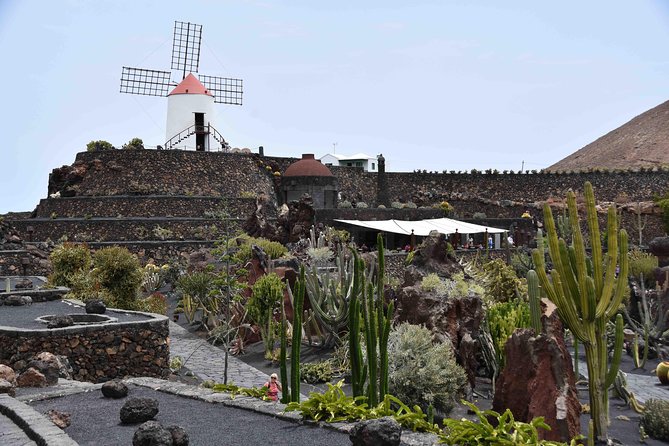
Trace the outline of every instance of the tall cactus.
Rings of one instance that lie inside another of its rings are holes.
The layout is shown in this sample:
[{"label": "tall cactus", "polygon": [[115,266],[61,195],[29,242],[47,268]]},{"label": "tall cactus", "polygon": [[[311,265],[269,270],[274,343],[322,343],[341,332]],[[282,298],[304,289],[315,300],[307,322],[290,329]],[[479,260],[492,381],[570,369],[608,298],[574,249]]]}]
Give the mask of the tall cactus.
[{"label": "tall cactus", "polygon": [[[537,248],[532,255],[539,281],[549,299],[556,304],[560,317],[573,334],[584,346],[587,363],[591,414],[596,438],[605,442],[607,436],[608,416],[608,389],[613,383],[619,366],[622,348],[622,315],[617,315],[616,323],[614,354],[609,368],[608,361],[606,324],[616,314],[624,296],[628,271],[628,241],[626,231],[618,228],[616,209],[614,205],[608,208],[607,238],[608,246],[606,260],[603,256],[594,195],[592,185],[587,181],[584,186],[588,229],[590,237],[591,259],[587,259],[584,238],[580,227],[575,194],[570,191],[567,195],[568,214],[572,235],[572,242],[569,247],[564,239],[559,239],[550,207],[546,204],[543,211],[548,240],[549,252],[554,268],[550,272],[550,279],[546,272],[543,241],[541,231],[537,235]],[[620,263],[620,278],[616,282],[616,269]]]},{"label": "tall cactus", "polygon": [[280,377],[282,389],[282,397],[281,402],[285,404],[289,403],[291,399],[290,396],[290,389],[287,371],[287,339],[286,332],[287,328],[284,304],[282,300],[281,311],[282,317],[281,321],[280,346]]},{"label": "tall cactus", "polygon": [[535,271],[531,270],[527,274],[527,281],[529,300],[531,326],[534,330],[536,335],[542,334],[541,313],[541,305],[539,291],[539,280]]},{"label": "tall cactus", "polygon": [[[375,406],[379,401],[383,400],[388,391],[388,353],[387,348],[392,316],[394,311],[392,302],[384,312],[384,274],[385,264],[383,239],[380,233],[377,237],[378,256],[376,268],[372,265],[369,270],[365,271],[364,262],[354,250],[354,274],[351,298],[349,305],[349,340],[352,374],[352,386],[354,396],[367,395],[369,406]],[[366,362],[363,363],[362,347],[360,343],[360,321],[361,315],[364,321],[366,353]],[[367,386],[365,393],[365,382]]]},{"label": "tall cactus", "polygon": [[305,290],[305,274],[304,267],[300,267],[300,276],[295,285],[295,290],[293,302],[293,326],[291,356],[291,402],[300,402],[300,358],[302,334],[302,315]]}]

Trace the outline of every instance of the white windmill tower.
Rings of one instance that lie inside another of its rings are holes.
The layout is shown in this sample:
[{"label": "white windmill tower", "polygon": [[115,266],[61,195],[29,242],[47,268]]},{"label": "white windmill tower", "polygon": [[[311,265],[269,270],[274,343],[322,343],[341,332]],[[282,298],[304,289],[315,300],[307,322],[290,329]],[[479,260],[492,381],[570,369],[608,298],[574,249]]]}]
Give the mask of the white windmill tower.
[{"label": "white windmill tower", "polygon": [[193,149],[201,151],[227,151],[230,147],[215,126],[216,119],[214,107],[215,103],[242,105],[242,80],[202,75],[198,78],[193,73],[198,73],[202,26],[188,22],[175,22],[172,53],[171,69],[181,72],[181,82],[171,81],[171,72],[127,67],[123,67],[120,88],[121,93],[157,96],[168,96],[168,102],[165,149]]}]

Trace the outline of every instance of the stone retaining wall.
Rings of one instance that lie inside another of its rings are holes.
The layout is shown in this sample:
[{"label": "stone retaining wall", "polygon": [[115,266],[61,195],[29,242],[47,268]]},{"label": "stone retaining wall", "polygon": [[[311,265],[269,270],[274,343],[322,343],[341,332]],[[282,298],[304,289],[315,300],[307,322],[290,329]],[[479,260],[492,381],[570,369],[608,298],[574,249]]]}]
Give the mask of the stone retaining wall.
[{"label": "stone retaining wall", "polygon": [[53,215],[58,218],[113,217],[203,217],[223,209],[232,216],[248,217],[255,209],[255,198],[190,197],[186,196],[124,196],[71,197],[52,199],[41,199],[36,209],[36,218],[49,218]]},{"label": "stone retaining wall", "polygon": [[[198,218],[137,218],[133,219],[123,218],[60,219],[41,219],[19,220],[10,222],[23,234],[27,234],[27,226],[33,226],[32,240],[43,241],[49,239],[55,242],[65,236],[69,241],[76,242],[135,241],[190,240],[214,240],[218,239],[223,228],[221,221],[216,219]],[[231,231],[240,226],[243,220],[229,220]]]},{"label": "stone retaining wall", "polygon": [[169,374],[169,322],[166,316],[152,315],[152,319],[141,321],[39,330],[20,329],[4,326],[0,327],[0,363],[6,364],[17,370],[23,370],[36,353],[45,351],[67,357],[73,369],[73,375],[76,380],[95,382],[105,381],[110,379],[137,376],[144,376],[166,378]]}]

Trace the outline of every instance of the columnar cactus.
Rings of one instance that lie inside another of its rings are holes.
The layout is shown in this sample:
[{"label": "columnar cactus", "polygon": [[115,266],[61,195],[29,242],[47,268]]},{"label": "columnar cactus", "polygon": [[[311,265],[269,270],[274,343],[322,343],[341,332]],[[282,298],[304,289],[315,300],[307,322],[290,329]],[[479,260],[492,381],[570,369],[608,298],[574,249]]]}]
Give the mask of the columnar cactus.
[{"label": "columnar cactus", "polygon": [[292,338],[291,361],[291,402],[300,402],[300,358],[302,334],[302,315],[305,290],[305,274],[304,267],[301,267],[299,280],[295,283],[295,289],[293,304],[293,329]]},{"label": "columnar cactus", "polygon": [[287,339],[286,332],[287,328],[285,312],[285,307],[282,300],[281,310],[282,316],[280,328],[281,329],[280,338],[280,377],[282,389],[282,397],[281,402],[285,404],[289,403],[291,399],[289,382],[287,372]]},{"label": "columnar cactus", "polygon": [[[367,395],[369,407],[377,405],[379,401],[383,400],[388,391],[388,356],[387,347],[392,316],[394,309],[392,302],[384,313],[384,271],[385,265],[383,239],[381,234],[377,235],[378,256],[377,267],[371,266],[369,271],[365,272],[364,261],[354,252],[354,274],[351,298],[349,305],[349,344],[351,360],[352,378],[352,387],[354,396]],[[366,363],[363,363],[362,347],[360,343],[360,323],[361,315],[364,321],[366,352]],[[376,268],[376,284],[373,278]],[[367,387],[365,393],[365,384],[367,380]]]},{"label": "columnar cactus", "polygon": [[541,305],[539,291],[539,280],[535,271],[529,270],[527,276],[527,280],[530,310],[531,326],[534,330],[536,335],[540,335],[542,331],[541,316]]},{"label": "columnar cactus", "polygon": [[[559,239],[550,207],[546,204],[543,211],[548,240],[549,252],[554,267],[550,272],[550,279],[546,272],[542,231],[537,234],[537,248],[532,254],[539,282],[549,299],[555,303],[562,320],[584,347],[586,353],[591,413],[595,435],[598,440],[606,440],[608,420],[608,390],[615,380],[621,357],[623,324],[621,314],[616,317],[616,326],[614,354],[609,368],[608,361],[606,324],[617,312],[624,296],[628,271],[628,241],[626,231],[618,229],[615,205],[610,206],[608,210],[607,238],[608,246],[606,259],[603,258],[599,227],[592,185],[587,181],[584,187],[588,228],[590,237],[591,259],[586,258],[586,249],[583,234],[580,228],[575,194],[570,191],[567,196],[568,214],[573,238],[570,246],[564,239]],[[619,263],[619,280],[615,274]]]}]

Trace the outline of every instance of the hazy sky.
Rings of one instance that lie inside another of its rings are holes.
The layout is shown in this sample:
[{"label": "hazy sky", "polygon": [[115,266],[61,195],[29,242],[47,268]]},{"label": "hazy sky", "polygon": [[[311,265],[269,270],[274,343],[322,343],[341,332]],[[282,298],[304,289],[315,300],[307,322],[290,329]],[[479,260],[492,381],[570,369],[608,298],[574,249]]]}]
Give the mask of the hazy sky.
[{"label": "hazy sky", "polygon": [[189,21],[204,26],[199,73],[244,79],[244,106],[217,105],[218,128],[232,147],[264,148],[267,155],[287,156],[314,153],[319,157],[329,152],[384,154],[390,171],[486,169],[536,169],[547,167],[635,116],[669,99],[669,7],[664,0],[592,1],[422,1],[416,0],[340,1],[170,1],[0,0],[0,85],[4,86],[0,122],[0,212],[32,210],[46,192],[50,170],[71,162],[90,140],[104,139],[119,147],[133,137],[141,137],[148,147],[164,143],[167,98],[119,94],[121,66],[169,70],[174,20]]}]

